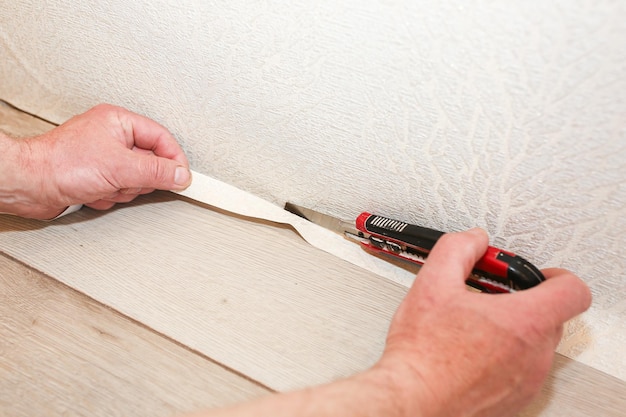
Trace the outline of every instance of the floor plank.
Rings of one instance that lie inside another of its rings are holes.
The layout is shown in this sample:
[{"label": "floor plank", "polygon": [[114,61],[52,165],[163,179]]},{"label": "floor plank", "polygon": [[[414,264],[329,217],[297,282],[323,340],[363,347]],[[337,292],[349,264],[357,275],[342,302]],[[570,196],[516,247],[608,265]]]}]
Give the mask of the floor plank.
[{"label": "floor plank", "polygon": [[0,414],[14,417],[41,415],[101,416],[122,415],[145,416],[169,416],[183,412],[235,403],[267,393],[267,389],[205,358],[67,287],[1,254],[0,257]]},{"label": "floor plank", "polygon": [[526,417],[613,417],[624,416],[626,408],[626,385],[624,381],[571,359],[557,354],[552,370],[538,398],[524,411],[518,417]]}]

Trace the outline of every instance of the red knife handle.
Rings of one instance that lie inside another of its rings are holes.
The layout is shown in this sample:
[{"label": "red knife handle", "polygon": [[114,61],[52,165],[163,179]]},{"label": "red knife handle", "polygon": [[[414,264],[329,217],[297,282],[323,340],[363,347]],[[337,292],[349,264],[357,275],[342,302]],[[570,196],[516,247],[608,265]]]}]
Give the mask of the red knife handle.
[{"label": "red knife handle", "polygon": [[[358,217],[356,221],[356,229],[371,236],[370,241],[366,246],[419,264],[423,262],[402,255],[402,250],[421,256],[425,258],[439,238],[445,233],[443,232],[410,224],[392,219],[363,212]],[[485,254],[476,264],[472,272],[472,276],[468,277],[467,283],[474,287],[487,292],[507,292],[507,290],[522,290],[535,286],[546,279],[539,269],[523,258],[512,253],[493,247],[489,246]]]}]

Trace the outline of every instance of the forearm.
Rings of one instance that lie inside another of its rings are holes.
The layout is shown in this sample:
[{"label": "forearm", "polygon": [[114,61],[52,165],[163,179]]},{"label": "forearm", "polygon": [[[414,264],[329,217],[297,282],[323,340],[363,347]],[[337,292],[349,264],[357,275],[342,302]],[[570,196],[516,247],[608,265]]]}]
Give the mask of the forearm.
[{"label": "forearm", "polygon": [[416,398],[408,400],[404,397],[406,390],[399,389],[397,382],[398,375],[374,369],[347,379],[341,380],[324,385],[292,392],[269,395],[253,401],[228,408],[207,411],[194,414],[188,417],[331,417],[339,416],[350,417],[372,417],[376,416],[395,417],[411,416],[415,417],[426,416],[415,409]]}]

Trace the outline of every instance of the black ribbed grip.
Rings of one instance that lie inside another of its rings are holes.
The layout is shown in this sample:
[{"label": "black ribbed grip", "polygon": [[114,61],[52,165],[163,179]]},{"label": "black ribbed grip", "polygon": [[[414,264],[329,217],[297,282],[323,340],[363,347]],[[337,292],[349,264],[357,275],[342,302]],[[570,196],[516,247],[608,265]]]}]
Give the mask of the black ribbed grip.
[{"label": "black ribbed grip", "polygon": [[370,215],[363,224],[366,231],[370,233],[380,235],[401,241],[413,246],[430,251],[436,242],[444,233],[440,231],[406,223],[396,220],[376,215]]}]

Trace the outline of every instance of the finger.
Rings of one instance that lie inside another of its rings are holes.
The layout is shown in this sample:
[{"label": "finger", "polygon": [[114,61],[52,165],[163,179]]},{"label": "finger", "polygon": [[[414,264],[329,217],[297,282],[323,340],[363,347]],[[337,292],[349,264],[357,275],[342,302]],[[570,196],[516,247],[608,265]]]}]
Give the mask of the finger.
[{"label": "finger", "polygon": [[112,198],[107,198],[102,200],[109,201],[115,203],[127,203],[135,199],[140,194],[125,194],[119,193],[119,194]]},{"label": "finger", "polygon": [[145,154],[155,154],[151,150],[145,149],[135,146],[132,149],[132,151]]},{"label": "finger", "polygon": [[557,327],[555,337],[555,344],[558,345],[558,344],[562,338],[564,330],[564,325],[560,325],[558,326]]},{"label": "finger", "polygon": [[174,160],[184,166],[188,166],[188,161],[179,144],[170,132],[163,126],[150,118],[134,113],[122,108],[117,107],[116,110],[125,132],[127,141],[132,145],[142,149],[151,151],[158,156]]},{"label": "finger", "polygon": [[127,188],[125,189],[118,190],[120,194],[139,195],[142,195],[151,193],[156,190],[153,188]]},{"label": "finger", "polygon": [[155,189],[153,188],[141,188],[139,192],[137,194],[141,195],[148,194],[149,194],[155,191]]},{"label": "finger", "polygon": [[182,190],[189,186],[191,182],[191,173],[187,167],[174,160],[153,155],[127,151],[121,157],[117,159],[114,172],[111,173],[114,179],[114,183],[121,189],[137,189]]},{"label": "finger", "polygon": [[116,204],[121,203],[127,203],[132,201],[140,195],[139,193],[133,194],[129,194],[120,192],[108,196],[96,201],[90,203],[84,204],[87,206],[94,209],[99,210],[107,210],[111,208]]},{"label": "finger", "polygon": [[438,241],[430,253],[424,265],[418,274],[416,282],[428,282],[428,287],[433,288],[436,292],[456,290],[465,290],[465,280],[470,274],[475,264],[484,254],[488,246],[488,236],[484,230],[476,228],[465,232],[444,234]]},{"label": "finger", "polygon": [[568,271],[560,269],[547,269],[542,271],[547,280],[537,286],[519,293],[518,299],[528,307],[541,321],[557,328],[567,321],[584,312],[590,307],[592,299],[589,287],[579,278]]},{"label": "finger", "polygon": [[136,188],[124,188],[119,190],[119,194],[132,195],[136,195],[141,193],[142,189],[143,188],[139,188],[135,187]]},{"label": "finger", "polygon": [[116,204],[113,202],[102,200],[98,200],[84,205],[88,207],[97,210],[108,210],[114,206]]}]

